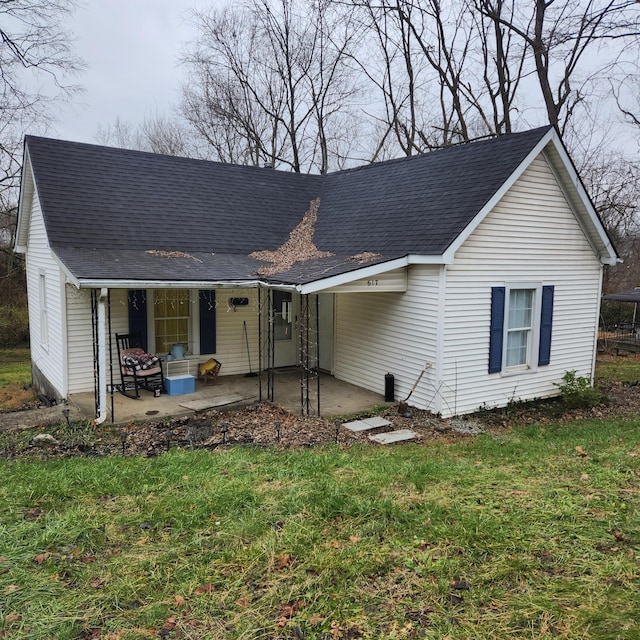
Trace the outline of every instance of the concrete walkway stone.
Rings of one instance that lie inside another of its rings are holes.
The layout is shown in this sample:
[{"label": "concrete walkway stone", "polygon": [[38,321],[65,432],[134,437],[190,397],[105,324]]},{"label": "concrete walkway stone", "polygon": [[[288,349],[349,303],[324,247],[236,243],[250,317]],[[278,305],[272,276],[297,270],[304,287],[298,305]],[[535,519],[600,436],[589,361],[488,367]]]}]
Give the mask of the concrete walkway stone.
[{"label": "concrete walkway stone", "polygon": [[390,444],[398,442],[413,440],[418,437],[418,434],[408,429],[402,429],[369,436],[369,440],[382,444]]},{"label": "concrete walkway stone", "polygon": [[379,416],[372,417],[354,421],[343,424],[343,427],[353,432],[360,432],[382,427],[391,426],[391,422]]}]

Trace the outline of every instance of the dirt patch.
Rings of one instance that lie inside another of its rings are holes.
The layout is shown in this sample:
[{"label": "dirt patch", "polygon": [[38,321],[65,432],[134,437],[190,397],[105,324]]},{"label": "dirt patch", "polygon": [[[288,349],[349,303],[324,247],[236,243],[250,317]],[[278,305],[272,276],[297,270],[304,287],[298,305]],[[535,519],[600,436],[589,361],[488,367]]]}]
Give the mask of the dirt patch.
[{"label": "dirt patch", "polygon": [[[87,423],[78,423],[50,425],[37,430],[0,434],[0,459],[28,458],[40,459],[76,456],[96,456],[119,455],[153,457],[175,447],[212,449],[230,446],[244,446],[296,448],[335,443],[346,446],[358,443],[370,443],[368,436],[382,431],[410,429],[418,434],[417,443],[424,445],[435,441],[454,442],[486,432],[506,434],[515,425],[570,421],[579,418],[599,419],[640,413],[640,385],[614,384],[609,387],[607,403],[595,407],[568,410],[560,399],[518,404],[497,410],[485,411],[459,418],[443,419],[427,411],[412,409],[410,418],[399,415],[395,406],[377,414],[391,421],[391,426],[354,434],[345,428],[341,422],[295,415],[268,403],[258,403],[238,409],[209,411],[161,420],[117,426],[107,425],[96,428]],[[38,446],[32,442],[33,435],[39,431],[53,435],[56,442]]]}]

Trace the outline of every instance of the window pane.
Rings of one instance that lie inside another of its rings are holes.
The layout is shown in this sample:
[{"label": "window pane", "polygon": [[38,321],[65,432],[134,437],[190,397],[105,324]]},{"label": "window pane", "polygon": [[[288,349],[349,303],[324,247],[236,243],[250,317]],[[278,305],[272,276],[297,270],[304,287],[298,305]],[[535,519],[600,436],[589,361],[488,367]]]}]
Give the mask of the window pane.
[{"label": "window pane", "polygon": [[532,315],[533,301],[533,290],[511,290],[509,297],[509,308],[508,329],[521,328],[530,328]]},{"label": "window pane", "polygon": [[506,366],[509,367],[523,365],[527,365],[527,356],[529,337],[529,330],[519,330],[515,331],[510,331],[507,337]]}]

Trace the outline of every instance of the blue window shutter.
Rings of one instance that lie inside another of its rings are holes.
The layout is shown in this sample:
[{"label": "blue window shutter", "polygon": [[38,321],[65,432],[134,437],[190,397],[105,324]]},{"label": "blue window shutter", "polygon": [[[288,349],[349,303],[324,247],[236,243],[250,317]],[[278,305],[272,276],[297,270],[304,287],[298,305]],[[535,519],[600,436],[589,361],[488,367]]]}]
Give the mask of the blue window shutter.
[{"label": "blue window shutter", "polygon": [[554,300],[554,286],[543,286],[542,291],[541,320],[540,330],[539,353],[538,366],[550,365],[552,329],[553,306]]},{"label": "blue window shutter", "polygon": [[216,353],[216,309],[215,290],[199,290],[199,309],[200,331],[200,354],[212,354]]},{"label": "blue window shutter", "polygon": [[505,287],[492,287],[491,308],[490,346],[489,353],[489,373],[496,373],[501,371],[502,367],[503,340],[504,326],[505,294]]},{"label": "blue window shutter", "polygon": [[147,330],[147,303],[146,290],[128,290],[128,311],[129,333],[132,334],[138,333],[141,338],[143,348],[147,351],[147,341],[148,337]]}]

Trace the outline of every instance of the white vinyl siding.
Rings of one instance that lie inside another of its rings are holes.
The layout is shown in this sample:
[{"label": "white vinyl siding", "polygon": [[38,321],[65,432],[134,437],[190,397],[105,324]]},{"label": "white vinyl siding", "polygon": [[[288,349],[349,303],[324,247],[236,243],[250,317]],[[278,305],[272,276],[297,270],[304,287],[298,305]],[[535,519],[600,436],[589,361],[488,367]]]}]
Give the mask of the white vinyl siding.
[{"label": "white vinyl siding", "polygon": [[45,273],[40,273],[39,278],[39,286],[38,291],[39,299],[40,321],[40,345],[46,350],[48,346],[48,318],[47,295],[47,279]]},{"label": "white vinyl siding", "polygon": [[[455,413],[471,412],[482,406],[503,406],[511,400],[526,400],[558,394],[556,385],[566,370],[577,369],[578,375],[591,376],[597,321],[601,265],[588,242],[544,158],[539,156],[482,222],[456,254],[454,264],[447,269],[443,379],[444,406],[455,407]],[[509,375],[488,375],[491,288],[519,282],[533,282],[555,286],[551,359],[550,365]]]},{"label": "white vinyl siding", "polygon": [[[392,373],[395,377],[395,393],[398,400],[407,395],[427,360],[435,363],[437,352],[439,284],[440,280],[440,267],[417,265],[409,268],[407,293],[376,293],[372,292],[336,294],[335,301],[336,327],[335,342],[335,377],[382,394],[384,390],[385,373]],[[429,404],[434,397],[436,368],[429,368],[412,397],[412,402],[419,406]]]},{"label": "white vinyl siding", "polygon": [[[66,397],[67,393],[65,362],[66,333],[63,328],[63,319],[65,314],[63,292],[63,275],[49,248],[38,194],[35,191],[32,203],[26,255],[31,357],[33,363],[61,397]],[[46,306],[45,313],[41,313],[41,304],[44,299]],[[41,292],[41,286],[46,287]]]}]

